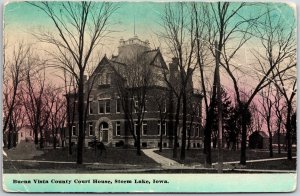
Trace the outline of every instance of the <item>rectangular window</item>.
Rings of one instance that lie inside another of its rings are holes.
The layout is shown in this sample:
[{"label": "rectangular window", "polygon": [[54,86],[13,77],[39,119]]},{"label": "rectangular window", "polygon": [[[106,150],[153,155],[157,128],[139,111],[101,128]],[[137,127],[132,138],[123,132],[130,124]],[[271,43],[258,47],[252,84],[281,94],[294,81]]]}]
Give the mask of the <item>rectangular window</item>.
[{"label": "rectangular window", "polygon": [[137,110],[139,106],[139,102],[136,100],[134,100],[134,110],[136,114],[137,112]]},{"label": "rectangular window", "polygon": [[120,113],[121,107],[121,100],[118,98],[116,101],[116,113]]},{"label": "rectangular window", "polygon": [[109,85],[111,84],[111,75],[112,74],[108,73],[106,75],[106,84]]},{"label": "rectangular window", "polygon": [[105,102],[105,106],[106,110],[105,113],[110,113],[110,100],[106,100]]},{"label": "rectangular window", "polygon": [[104,114],[105,112],[105,103],[101,100],[98,101],[99,108],[99,112],[100,114]]},{"label": "rectangular window", "polygon": [[137,135],[137,125],[138,125],[136,120],[134,123],[134,135]]},{"label": "rectangular window", "polygon": [[100,100],[98,101],[99,109],[99,113],[101,114],[110,113],[110,100]]},{"label": "rectangular window", "polygon": [[194,124],[192,129],[193,131],[191,135],[191,136],[195,137],[196,133],[195,135],[196,129]]},{"label": "rectangular window", "polygon": [[92,103],[94,102],[90,101],[89,104],[89,114],[93,114],[93,107]]},{"label": "rectangular window", "polygon": [[145,100],[145,103],[143,107],[143,112],[147,112],[147,102],[149,101]]},{"label": "rectangular window", "polygon": [[166,135],[166,123],[165,121],[161,127],[161,123],[162,122],[158,121],[158,130],[157,135],[160,135],[162,131],[163,136],[164,135]]},{"label": "rectangular window", "polygon": [[93,128],[93,122],[89,122],[89,136],[90,136],[94,135]]},{"label": "rectangular window", "polygon": [[199,125],[196,125],[196,134],[199,138],[200,135],[199,130]]},{"label": "rectangular window", "polygon": [[157,135],[160,135],[161,129],[161,125],[160,121],[158,121],[157,126]]},{"label": "rectangular window", "polygon": [[143,121],[142,126],[142,131],[143,135],[147,135],[148,132],[147,121]]},{"label": "rectangular window", "polygon": [[116,124],[116,136],[120,136],[121,134],[121,126],[120,121],[117,121]]},{"label": "rectangular window", "polygon": [[72,127],[72,135],[76,136],[77,132],[76,130],[76,126],[74,124]]},{"label": "rectangular window", "polygon": [[167,126],[166,122],[164,122],[162,127],[162,131],[161,129],[163,135],[166,135],[166,124]]}]

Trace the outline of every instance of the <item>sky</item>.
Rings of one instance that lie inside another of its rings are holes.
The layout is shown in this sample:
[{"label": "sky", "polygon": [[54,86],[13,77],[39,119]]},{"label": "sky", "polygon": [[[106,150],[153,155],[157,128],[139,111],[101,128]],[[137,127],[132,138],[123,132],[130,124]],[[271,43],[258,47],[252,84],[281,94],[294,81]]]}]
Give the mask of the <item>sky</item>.
[{"label": "sky", "polygon": [[[166,47],[163,43],[159,41],[157,34],[163,31],[163,30],[160,24],[160,14],[164,12],[165,2],[117,2],[118,9],[112,16],[111,20],[112,25],[111,28],[114,32],[105,41],[101,55],[107,54],[109,57],[113,54],[117,55],[117,49],[120,38],[124,38],[126,40],[134,35],[134,30],[141,40],[149,40],[152,48],[160,48],[166,61],[170,59],[167,55]],[[50,47],[40,43],[36,44],[36,40],[32,34],[40,28],[44,28],[48,30],[55,30],[52,22],[44,12],[26,2],[12,2],[5,5],[4,12],[4,34],[9,46],[21,41],[24,41],[28,43],[35,43],[36,47],[44,48]],[[236,59],[237,63],[243,65],[245,70],[251,70],[251,49],[257,49],[258,47],[257,40],[251,39],[241,50],[237,55]],[[286,23],[289,23],[293,20],[295,12],[294,7],[284,4],[274,3],[273,7]],[[222,80],[227,86],[230,85],[231,81],[227,79]],[[260,8],[256,9],[254,14],[260,14]],[[226,78],[226,73],[222,75]],[[243,13],[246,15],[251,13]]]}]

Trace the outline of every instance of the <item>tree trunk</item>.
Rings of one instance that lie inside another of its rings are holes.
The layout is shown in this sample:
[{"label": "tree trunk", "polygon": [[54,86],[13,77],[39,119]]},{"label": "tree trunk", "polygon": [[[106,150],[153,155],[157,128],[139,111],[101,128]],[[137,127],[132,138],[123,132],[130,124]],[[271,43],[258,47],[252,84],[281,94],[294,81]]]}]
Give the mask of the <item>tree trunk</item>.
[{"label": "tree trunk", "polygon": [[288,160],[292,160],[292,152],[291,135],[291,113],[292,109],[290,108],[292,108],[291,103],[286,104],[288,105],[287,110],[287,114],[286,131],[287,147],[287,158]]},{"label": "tree trunk", "polygon": [[241,114],[242,130],[242,136],[241,147],[241,151],[240,164],[245,165],[246,165],[246,148],[247,130],[246,119],[246,115],[247,107],[246,107],[242,105],[241,107],[240,105],[241,110]]},{"label": "tree trunk", "polygon": [[270,155],[269,153],[270,157],[273,157],[273,148],[272,143],[273,145],[272,140],[272,134],[270,126],[270,119],[268,119],[267,126],[268,126],[269,140],[269,151]]},{"label": "tree trunk", "polygon": [[43,138],[44,140],[43,135],[43,131],[40,127],[39,130],[40,134],[40,138],[39,145],[42,150],[44,147],[44,143]]},{"label": "tree trunk", "polygon": [[164,120],[160,119],[160,130],[161,128],[160,133],[160,141],[159,152],[162,152],[163,140],[163,135],[162,131],[163,121]]},{"label": "tree trunk", "polygon": [[280,138],[281,140],[280,135],[280,124],[277,131],[277,136],[278,142],[277,140],[278,148],[278,154],[281,154],[281,142]]},{"label": "tree trunk", "polygon": [[173,153],[173,158],[177,158],[177,151],[178,139],[178,135],[177,131],[178,133],[179,119],[180,107],[181,97],[178,97],[177,101],[176,112],[175,118],[174,133],[174,138]]},{"label": "tree trunk", "polygon": [[269,139],[269,145],[270,157],[273,157],[273,151],[272,140],[272,136],[270,136]]},{"label": "tree trunk", "polygon": [[38,145],[39,142],[38,137],[38,129],[36,124],[34,127],[34,141],[35,145]]},{"label": "tree trunk", "polygon": [[190,150],[191,146],[191,133],[193,124],[194,116],[192,116],[191,119],[189,126],[188,135],[188,141],[187,150]]},{"label": "tree trunk", "polygon": [[83,152],[84,134],[84,75],[83,71],[80,71],[80,76],[78,86],[78,107],[77,105],[78,113],[78,118],[79,130],[77,146],[77,164],[82,164],[83,162]]},{"label": "tree trunk", "polygon": [[141,147],[140,134],[141,136],[140,131],[141,129],[140,122],[138,122],[136,133],[137,135],[136,143],[137,151],[137,155],[140,156],[141,156]]},{"label": "tree trunk", "polygon": [[168,111],[169,115],[168,130],[167,132],[169,140],[169,147],[172,148],[174,147],[173,138],[175,134],[174,133],[174,121],[173,123],[174,117],[173,115],[174,111],[174,107],[173,94],[170,90],[169,101],[169,109]]},{"label": "tree trunk", "polygon": [[60,127],[61,133],[61,134],[63,137],[63,139],[61,139],[62,144],[62,148],[66,147],[65,146],[65,141],[66,135],[64,125],[62,125],[61,129]]},{"label": "tree trunk", "polygon": [[8,146],[7,144],[8,149],[11,149],[12,147],[12,123],[9,123],[8,136]]},{"label": "tree trunk", "polygon": [[216,149],[217,145],[217,137],[213,137],[213,149]]},{"label": "tree trunk", "polygon": [[182,138],[181,142],[182,142],[181,146],[181,150],[180,159],[183,160],[185,159],[185,155],[186,141],[186,128],[187,112],[187,108],[186,108],[187,106],[186,93],[184,88],[183,97],[183,105],[182,103],[183,109],[183,117],[182,121],[183,119],[182,132]]},{"label": "tree trunk", "polygon": [[206,164],[210,165],[212,164],[211,157],[211,140],[212,130],[211,132],[212,127],[214,112],[214,104],[212,103],[211,102],[211,106],[208,112],[206,123],[204,131],[204,152],[206,159],[205,157]]}]

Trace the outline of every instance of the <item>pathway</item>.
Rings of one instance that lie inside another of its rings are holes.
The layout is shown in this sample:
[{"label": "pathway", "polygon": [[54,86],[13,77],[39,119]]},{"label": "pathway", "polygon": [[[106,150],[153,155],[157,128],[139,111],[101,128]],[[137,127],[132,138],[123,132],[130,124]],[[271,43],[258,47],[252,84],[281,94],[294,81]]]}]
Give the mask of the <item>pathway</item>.
[{"label": "pathway", "polygon": [[[285,157],[281,157],[279,158],[273,158],[261,159],[251,160],[247,160],[247,163],[262,162],[268,161],[281,160],[288,159]],[[239,161],[234,161],[230,162],[225,162],[222,164],[238,164],[241,162]],[[218,165],[218,163],[212,163],[212,165]],[[296,158],[296,156],[295,156],[291,158]]]},{"label": "pathway", "polygon": [[185,164],[181,164],[173,160],[160,155],[154,152],[155,151],[159,149],[142,149],[145,155],[152,159],[156,162],[160,164],[162,167],[167,168],[191,168],[183,165]]}]

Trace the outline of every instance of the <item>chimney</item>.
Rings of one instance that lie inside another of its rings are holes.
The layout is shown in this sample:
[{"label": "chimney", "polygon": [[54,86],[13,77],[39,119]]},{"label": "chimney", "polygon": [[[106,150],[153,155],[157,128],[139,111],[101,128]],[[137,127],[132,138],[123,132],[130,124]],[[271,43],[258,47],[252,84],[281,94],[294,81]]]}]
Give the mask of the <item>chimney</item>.
[{"label": "chimney", "polygon": [[174,72],[178,72],[179,61],[178,58],[174,57],[172,58],[172,62],[169,64],[170,74],[173,75],[176,73]]},{"label": "chimney", "polygon": [[179,63],[178,58],[173,57],[172,60],[172,61],[169,65],[169,69],[170,73],[169,77],[170,77],[169,79],[171,83],[175,84],[176,82],[177,77],[179,72],[178,69],[179,66],[178,61]]}]

